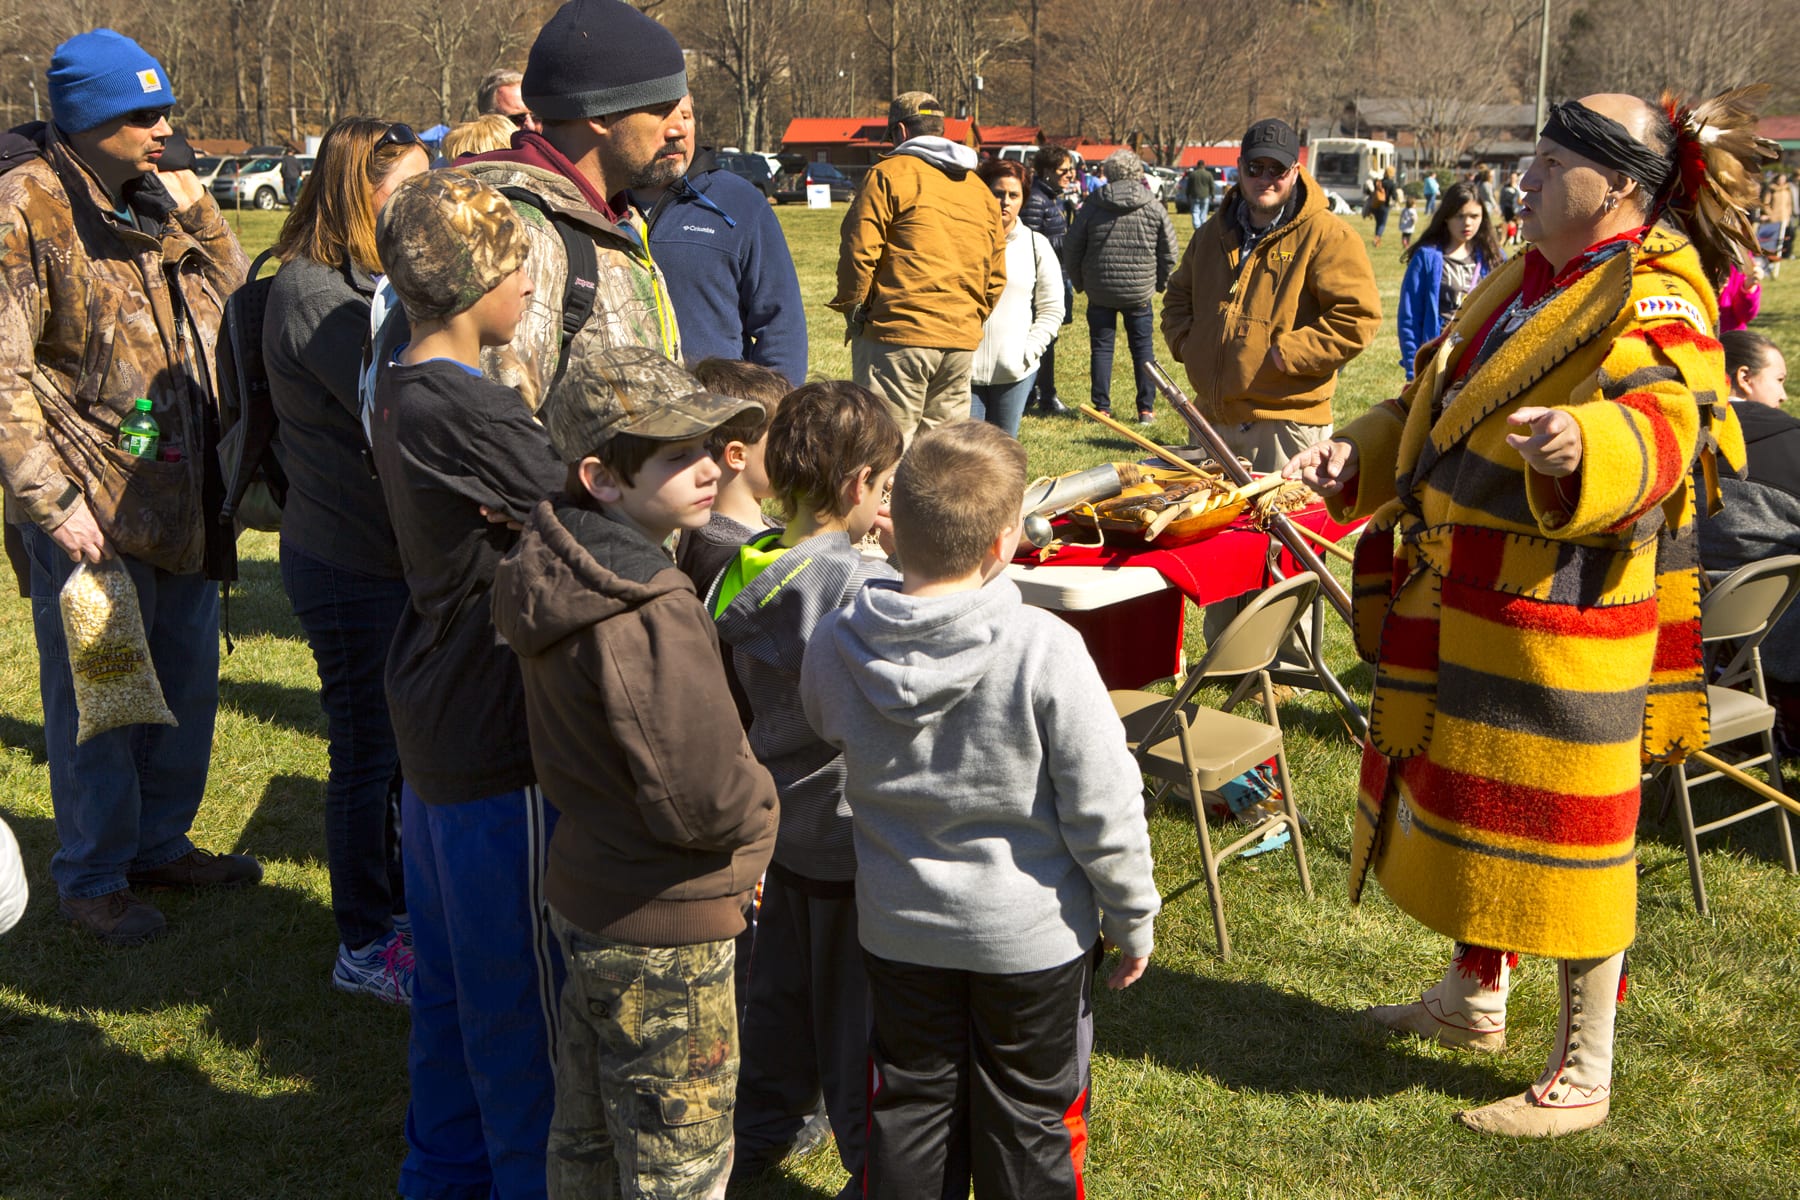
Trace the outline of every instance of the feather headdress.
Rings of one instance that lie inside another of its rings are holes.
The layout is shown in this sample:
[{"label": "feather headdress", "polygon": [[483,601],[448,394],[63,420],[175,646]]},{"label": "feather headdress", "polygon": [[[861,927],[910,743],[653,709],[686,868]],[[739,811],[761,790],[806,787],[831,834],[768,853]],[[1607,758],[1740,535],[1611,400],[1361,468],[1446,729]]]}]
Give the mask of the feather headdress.
[{"label": "feather headdress", "polygon": [[1663,92],[1660,104],[1673,126],[1676,172],[1663,203],[1685,226],[1715,287],[1723,283],[1733,265],[1749,275],[1752,258],[1758,253],[1755,226],[1747,210],[1758,201],[1762,165],[1779,158],[1778,144],[1756,135],[1757,109],[1771,89],[1764,83],[1734,88],[1691,107],[1672,91]]}]

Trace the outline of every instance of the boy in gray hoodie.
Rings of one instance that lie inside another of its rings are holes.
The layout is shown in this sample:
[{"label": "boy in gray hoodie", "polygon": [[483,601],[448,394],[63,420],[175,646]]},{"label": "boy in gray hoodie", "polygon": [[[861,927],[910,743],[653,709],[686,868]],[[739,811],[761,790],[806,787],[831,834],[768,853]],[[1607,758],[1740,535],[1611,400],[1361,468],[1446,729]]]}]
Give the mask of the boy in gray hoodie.
[{"label": "boy in gray hoodie", "polygon": [[854,828],[858,920],[873,1009],[871,1098],[864,1196],[885,1200],[967,1195],[1071,1196],[1080,1195],[1092,1025],[1091,986],[1104,939],[1124,953],[1108,983],[1127,988],[1146,968],[1158,905],[1138,771],[1098,673],[1077,633],[1052,615],[1023,606],[1017,587],[1001,573],[1018,543],[1026,455],[1018,443],[986,423],[962,421],[916,438],[897,473],[891,507],[904,578],[870,583],[845,610],[823,619],[805,655],[800,690],[806,716],[825,741],[843,751]]},{"label": "boy in gray hoodie", "polygon": [[786,396],[766,435],[765,470],[789,523],[747,543],[714,582],[708,602],[750,704],[749,745],[775,780],[783,813],[759,911],[743,1017],[743,1057],[735,1116],[736,1181],[760,1174],[784,1157],[823,1097],[842,1163],[858,1196],[863,1165],[868,1017],[867,989],[856,939],[855,859],[844,789],[844,765],[837,748],[821,741],[800,709],[798,686],[803,653],[821,619],[848,603],[869,579],[897,577],[887,562],[862,556],[856,545],[880,519],[882,495],[904,448],[900,429],[881,400],[847,380],[809,384]]}]

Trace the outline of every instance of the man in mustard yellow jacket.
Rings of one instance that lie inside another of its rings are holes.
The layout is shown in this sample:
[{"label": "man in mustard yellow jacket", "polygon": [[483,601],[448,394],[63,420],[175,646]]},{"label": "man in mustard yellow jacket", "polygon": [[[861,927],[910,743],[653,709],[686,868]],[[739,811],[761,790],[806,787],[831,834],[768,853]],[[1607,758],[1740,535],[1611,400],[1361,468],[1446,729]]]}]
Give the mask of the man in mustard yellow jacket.
[{"label": "man in mustard yellow jacket", "polygon": [[986,321],[1005,286],[1005,247],[997,201],[973,172],[979,162],[973,150],[943,138],[944,112],[938,101],[926,92],[906,92],[892,101],[889,117],[894,150],[869,171],[842,224],[837,293],[828,305],[846,315],[855,381],[888,401],[908,441],[917,430],[969,416],[971,367]]},{"label": "man in mustard yellow jacket", "polygon": [[1400,908],[1457,943],[1450,969],[1417,1003],[1372,1007],[1367,1015],[1388,1028],[1483,1052],[1503,1048],[1508,971],[1520,951],[1558,959],[1563,1018],[1544,1073],[1525,1093],[1457,1116],[1467,1127],[1508,1136],[1556,1136],[1600,1124],[1610,1109],[1613,1028],[1626,948],[1635,937],[1635,838],[1642,760],[1674,762],[1705,743],[1708,717],[1699,633],[1694,465],[1717,448],[1731,464],[1742,460],[1741,434],[1729,411],[1713,284],[1740,253],[1692,200],[1732,144],[1756,150],[1741,112],[1712,110],[1719,125],[1623,95],[1599,95],[1555,107],[1523,183],[1524,233],[1533,248],[1487,278],[1438,341],[1422,349],[1414,383],[1322,444],[1297,454],[1286,470],[1329,497],[1338,513],[1374,518],[1358,549],[1355,586],[1357,647],[1377,670],[1355,822],[1352,900],[1371,869]]}]

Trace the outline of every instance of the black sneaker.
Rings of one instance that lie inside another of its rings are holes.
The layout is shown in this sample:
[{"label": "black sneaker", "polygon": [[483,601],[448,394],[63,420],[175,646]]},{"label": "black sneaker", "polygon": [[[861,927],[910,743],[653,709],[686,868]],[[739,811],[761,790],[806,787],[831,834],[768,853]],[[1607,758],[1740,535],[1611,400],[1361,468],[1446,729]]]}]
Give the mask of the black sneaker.
[{"label": "black sneaker", "polygon": [[1138,423],[1144,425],[1153,424],[1155,420],[1155,415],[1153,411],[1149,410],[1139,410],[1137,417]]},{"label": "black sneaker", "polygon": [[1049,396],[1040,398],[1038,406],[1039,411],[1044,415],[1051,416],[1067,416],[1071,411],[1057,396]]}]

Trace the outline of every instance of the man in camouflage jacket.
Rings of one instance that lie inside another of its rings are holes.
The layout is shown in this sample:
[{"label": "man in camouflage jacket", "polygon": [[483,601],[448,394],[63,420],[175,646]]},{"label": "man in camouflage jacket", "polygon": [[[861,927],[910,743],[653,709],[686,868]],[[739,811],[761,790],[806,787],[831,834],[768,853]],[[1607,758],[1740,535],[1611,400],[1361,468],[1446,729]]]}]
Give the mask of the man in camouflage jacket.
[{"label": "man in camouflage jacket", "polygon": [[[18,527],[32,596],[53,804],[60,847],[51,863],[63,915],[107,942],[146,941],[166,928],[162,914],[133,895],[132,888],[253,883],[262,873],[253,859],[197,851],[187,836],[205,787],[217,701],[218,593],[206,576],[207,523],[202,500],[211,452],[212,354],[224,297],[243,281],[246,257],[192,171],[157,172],[173,98],[161,66],[134,43],[110,30],[94,30],[58,46],[48,76],[53,120],[33,135],[42,153],[0,177],[0,461],[8,522]],[[128,571],[137,593],[152,661],[177,726],[128,725],[76,742],[78,718],[71,664],[57,602],[63,583],[80,563]],[[119,428],[145,397],[161,434],[157,456],[136,458],[119,447]]]}]

